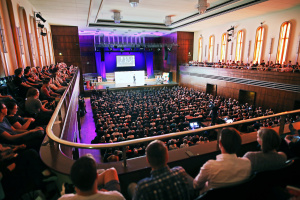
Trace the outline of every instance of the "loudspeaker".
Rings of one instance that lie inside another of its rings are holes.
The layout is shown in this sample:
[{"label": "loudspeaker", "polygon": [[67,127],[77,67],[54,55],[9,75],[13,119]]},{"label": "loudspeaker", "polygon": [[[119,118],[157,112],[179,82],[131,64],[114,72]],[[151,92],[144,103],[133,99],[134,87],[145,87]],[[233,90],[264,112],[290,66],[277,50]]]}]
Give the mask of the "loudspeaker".
[{"label": "loudspeaker", "polygon": [[165,47],[165,53],[164,60],[168,60],[168,54],[169,52],[167,47]]},{"label": "loudspeaker", "polygon": [[147,84],[144,84],[144,86],[147,86]]},{"label": "loudspeaker", "polygon": [[172,82],[173,80],[173,72],[169,72],[169,82]]},{"label": "loudspeaker", "polygon": [[130,85],[126,85],[129,87],[130,87]]},{"label": "loudspeaker", "polygon": [[104,48],[102,48],[100,49],[101,55],[101,61],[105,61],[104,50]]}]

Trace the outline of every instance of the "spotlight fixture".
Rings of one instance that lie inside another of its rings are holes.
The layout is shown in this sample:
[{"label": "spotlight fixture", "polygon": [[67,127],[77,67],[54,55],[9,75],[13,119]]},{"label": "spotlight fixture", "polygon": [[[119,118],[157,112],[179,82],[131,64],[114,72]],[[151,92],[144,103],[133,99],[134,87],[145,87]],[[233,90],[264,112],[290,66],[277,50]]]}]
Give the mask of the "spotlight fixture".
[{"label": "spotlight fixture", "polygon": [[40,34],[43,36],[46,36],[47,34],[48,33],[44,33],[42,30]]},{"label": "spotlight fixture", "polygon": [[144,47],[142,46],[140,46],[140,50],[144,50]]},{"label": "spotlight fixture", "polygon": [[229,32],[234,30],[234,27],[232,25],[231,28],[226,31]]},{"label": "spotlight fixture", "polygon": [[172,47],[167,47],[167,49],[169,52],[172,51]]},{"label": "spotlight fixture", "polygon": [[40,28],[44,28],[44,25],[40,23],[38,23],[38,27]]},{"label": "spotlight fixture", "polygon": [[137,7],[138,6],[139,0],[129,0],[129,2],[132,8],[133,7]]},{"label": "spotlight fixture", "polygon": [[124,51],[124,47],[121,47],[120,51]]},{"label": "spotlight fixture", "polygon": [[227,42],[230,42],[231,40],[232,39],[228,39]]},{"label": "spotlight fixture", "polygon": [[44,22],[45,24],[46,20],[39,14],[41,13],[37,13],[36,16],[38,18]]},{"label": "spotlight fixture", "polygon": [[116,46],[115,44],[114,48],[118,48],[117,44]]},{"label": "spotlight fixture", "polygon": [[232,36],[232,34],[230,33],[228,33],[228,36]]},{"label": "spotlight fixture", "polygon": [[196,6],[197,10],[198,8],[199,14],[204,14],[205,13],[207,9],[210,5],[211,4],[207,3],[207,0],[198,0],[198,4]]},{"label": "spotlight fixture", "polygon": [[165,20],[164,22],[166,26],[170,26],[172,24],[171,17],[172,16],[167,16],[166,15]]},{"label": "spotlight fixture", "polygon": [[119,11],[114,11],[114,15],[112,16],[112,20],[113,18],[115,23],[120,23],[122,18],[122,16],[121,16]]},{"label": "spotlight fixture", "polygon": [[160,52],[161,50],[161,48],[157,48],[157,51]]},{"label": "spotlight fixture", "polygon": [[132,47],[131,46],[130,51],[134,51],[134,48]]},{"label": "spotlight fixture", "polygon": [[110,50],[108,51],[112,51],[113,50],[112,47],[107,48]]}]

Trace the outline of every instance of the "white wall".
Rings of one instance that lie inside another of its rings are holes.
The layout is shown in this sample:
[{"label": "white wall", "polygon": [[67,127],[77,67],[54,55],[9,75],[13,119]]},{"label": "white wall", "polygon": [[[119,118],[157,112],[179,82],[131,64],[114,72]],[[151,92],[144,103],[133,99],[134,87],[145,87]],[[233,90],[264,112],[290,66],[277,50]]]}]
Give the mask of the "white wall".
[{"label": "white wall", "polygon": [[[198,41],[201,33],[203,40],[203,61],[208,59],[208,51],[205,58],[205,47],[207,44],[207,52],[208,50],[209,35],[215,35],[214,56],[214,60],[215,62],[220,59],[220,55],[221,35],[225,32],[233,25],[235,26],[235,36],[233,42],[233,53],[232,60],[235,59],[236,37],[238,30],[245,30],[242,58],[243,62],[247,62],[247,58],[249,42],[250,40],[251,42],[249,60],[249,62],[253,60],[255,42],[256,30],[260,25],[261,22],[264,22],[265,31],[264,38],[262,56],[261,58],[266,61],[270,60],[269,59],[269,53],[271,38],[274,38],[272,51],[271,54],[271,61],[275,62],[277,51],[280,28],[281,24],[286,21],[291,21],[291,29],[290,40],[287,55],[287,60],[291,60],[295,64],[296,55],[296,51],[298,46],[300,33],[300,6],[299,6],[277,12],[243,20],[235,22],[235,24],[226,24],[212,28],[195,32],[194,37],[194,51],[193,60],[197,60],[198,56]],[[229,60],[230,50],[231,45],[229,41],[227,51],[227,60]],[[218,55],[218,59],[217,56],[217,44],[219,44]],[[298,62],[300,60],[298,57]]]}]

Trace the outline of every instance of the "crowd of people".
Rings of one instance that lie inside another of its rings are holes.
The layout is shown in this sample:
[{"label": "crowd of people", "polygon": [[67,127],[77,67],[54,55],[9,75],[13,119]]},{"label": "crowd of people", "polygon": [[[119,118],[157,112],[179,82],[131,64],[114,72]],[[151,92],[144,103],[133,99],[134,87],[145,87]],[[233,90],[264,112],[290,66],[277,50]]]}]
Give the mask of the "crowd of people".
[{"label": "crowd of people", "polygon": [[206,62],[190,61],[189,64],[194,66],[209,67],[221,68],[238,69],[246,69],[251,70],[266,71],[287,72],[292,72],[299,73],[300,71],[300,67],[298,62],[297,61],[294,65],[290,60],[288,63],[284,62],[282,64],[278,63],[273,63],[273,61],[268,62],[270,61],[264,62],[266,61],[262,60],[261,63],[250,61],[250,63],[244,63],[243,61],[239,61],[235,62],[236,61],[227,60],[226,63],[223,59],[222,61],[219,60],[218,62],[214,63]]},{"label": "crowd of people", "polygon": [[39,155],[39,150],[45,135],[45,128],[49,121],[53,113],[55,106],[55,98],[60,96],[56,92],[62,94],[71,78],[75,68],[71,67],[67,67],[65,63],[61,63],[56,65],[51,65],[50,67],[44,66],[42,70],[38,67],[26,67],[25,70],[21,68],[16,69],[14,78],[11,83],[15,85],[15,91],[11,92],[16,95],[9,95],[1,96],[0,107],[0,178],[6,199],[18,199],[26,192],[43,188],[50,181],[58,179],[42,162]]},{"label": "crowd of people", "polygon": [[[280,169],[286,167],[286,162],[288,158],[285,152],[277,152],[280,145],[281,139],[278,133],[272,129],[268,128],[262,128],[257,133],[257,141],[261,147],[260,151],[247,152],[243,157],[237,157],[237,153],[241,147],[242,139],[240,132],[233,128],[225,128],[220,131],[218,139],[218,143],[221,154],[217,155],[215,160],[209,160],[201,167],[197,176],[193,177],[188,174],[183,167],[179,166],[171,168],[168,165],[169,154],[168,149],[164,142],[157,140],[151,142],[145,149],[147,161],[151,168],[151,176],[134,183],[129,184],[127,189],[128,193],[128,199],[139,200],[146,200],[150,199],[165,200],[181,199],[184,200],[193,199],[200,194],[202,194],[211,189],[235,185],[247,181],[254,173]],[[125,199],[120,189],[120,183],[118,178],[116,169],[112,168],[105,170],[100,170],[97,172],[96,162],[90,155],[79,158],[72,167],[70,176],[75,187],[76,194],[65,194],[58,200],[73,199]],[[264,192],[266,196],[271,198],[286,192],[280,191],[269,190]],[[250,193],[255,194],[255,189]],[[264,188],[256,188],[262,190]]]},{"label": "crowd of people", "polygon": [[[260,107],[255,107],[247,103],[241,104],[236,100],[231,98],[227,99],[184,87],[177,86],[173,87],[168,87],[154,88],[142,90],[108,91],[101,93],[94,93],[91,98],[91,102],[96,128],[97,135],[90,143],[110,143],[152,136],[184,131],[191,129],[190,122],[197,120],[200,128],[206,125],[212,125],[225,123],[229,121],[236,121],[249,119],[274,114],[271,108],[265,110]],[[211,141],[217,139],[217,131],[203,132],[199,131],[198,134],[163,141],[167,144],[169,150],[178,149]],[[248,123],[235,127],[240,131],[244,133],[258,130],[262,127],[271,127],[278,126],[280,122],[280,118],[275,117],[270,119],[258,121],[253,123]],[[110,161],[118,161],[122,159],[122,150],[117,148],[101,152],[105,162]],[[128,146],[126,150],[128,158],[144,155],[147,144],[148,143],[134,146]],[[286,123],[293,122],[299,120],[299,116],[290,116],[286,118]]]}]

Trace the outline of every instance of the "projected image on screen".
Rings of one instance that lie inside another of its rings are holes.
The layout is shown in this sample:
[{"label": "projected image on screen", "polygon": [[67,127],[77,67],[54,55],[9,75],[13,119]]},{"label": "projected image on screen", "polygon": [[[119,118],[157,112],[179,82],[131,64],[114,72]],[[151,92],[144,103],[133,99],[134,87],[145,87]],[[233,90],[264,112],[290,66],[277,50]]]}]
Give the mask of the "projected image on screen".
[{"label": "projected image on screen", "polygon": [[117,67],[135,67],[135,56],[133,55],[127,55],[125,56],[116,56],[117,62]]}]

